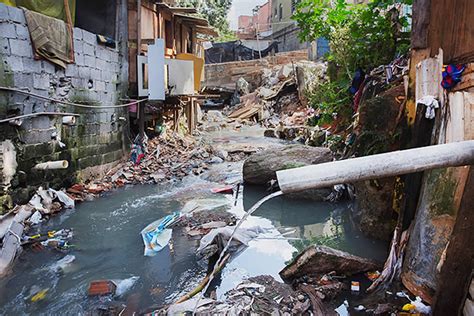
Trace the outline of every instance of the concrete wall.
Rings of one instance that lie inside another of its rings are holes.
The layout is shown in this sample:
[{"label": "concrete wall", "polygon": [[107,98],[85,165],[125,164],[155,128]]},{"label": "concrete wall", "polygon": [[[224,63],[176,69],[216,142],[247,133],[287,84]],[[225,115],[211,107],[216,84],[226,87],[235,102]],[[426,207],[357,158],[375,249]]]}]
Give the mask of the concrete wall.
[{"label": "concrete wall", "polygon": [[[20,198],[27,198],[35,185],[46,182],[53,186],[65,186],[74,182],[79,175],[90,174],[91,167],[112,163],[122,158],[126,147],[124,134],[127,126],[119,117],[128,117],[127,108],[113,109],[105,109],[100,106],[118,103],[125,85],[120,81],[123,76],[123,68],[127,66],[118,50],[105,47],[97,43],[96,35],[74,27],[75,64],[71,64],[64,70],[45,60],[35,60],[28,31],[22,10],[0,4],[0,86],[20,88],[42,96],[72,101],[78,103],[97,104],[97,108],[87,109],[69,106],[65,107],[17,93],[0,91],[0,119],[11,116],[48,111],[72,112],[80,114],[75,125],[71,126],[62,125],[62,118],[58,116],[39,116],[23,120],[21,126],[13,126],[6,123],[0,123],[0,142],[9,139],[16,145],[18,163],[17,174],[12,182],[11,190],[15,191]],[[70,167],[65,171],[32,172],[31,169],[36,163],[64,158],[70,162]],[[66,147],[61,149],[58,142],[52,139],[52,133],[58,133]]]},{"label": "concrete wall", "polygon": [[285,28],[291,25],[295,25],[295,21],[292,20],[291,17],[293,15],[292,8],[292,0],[271,0],[271,15],[272,29],[274,34]]},{"label": "concrete wall", "polygon": [[273,31],[273,34],[269,37],[278,43],[278,52],[285,52],[306,49],[310,46],[308,42],[300,42],[298,35],[300,29],[295,25],[290,25],[283,28],[280,28],[277,32]]}]

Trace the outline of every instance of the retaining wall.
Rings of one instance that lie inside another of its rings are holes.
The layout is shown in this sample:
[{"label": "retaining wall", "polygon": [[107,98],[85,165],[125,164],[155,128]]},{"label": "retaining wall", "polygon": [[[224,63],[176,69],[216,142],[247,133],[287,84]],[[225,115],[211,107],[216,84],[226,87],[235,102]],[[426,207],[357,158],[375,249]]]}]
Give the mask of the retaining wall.
[{"label": "retaining wall", "polygon": [[240,76],[248,82],[252,84],[254,89],[255,88],[260,85],[261,76],[264,69],[267,69],[277,65],[281,65],[291,63],[292,61],[307,60],[308,58],[308,54],[307,50],[302,50],[298,51],[295,51],[283,53],[279,53],[274,56],[270,56],[260,59],[244,61],[239,61],[222,63],[210,64],[205,64],[205,86],[211,88],[217,88],[221,87],[231,89],[235,89],[235,85]]},{"label": "retaining wall", "polygon": [[[0,123],[0,142],[8,139],[14,143],[17,153],[17,173],[11,184],[10,192],[17,200],[25,200],[33,192],[36,185],[47,183],[54,187],[65,186],[74,182],[83,174],[94,174],[89,168],[112,163],[122,158],[127,147],[124,135],[128,125],[122,118],[128,119],[127,108],[106,109],[101,106],[116,104],[122,96],[121,90],[125,85],[120,82],[122,68],[128,66],[118,50],[109,48],[97,43],[96,34],[74,27],[74,51],[75,63],[67,65],[65,70],[45,60],[35,60],[24,15],[21,9],[0,4],[0,86],[19,88],[43,96],[80,103],[95,104],[96,108],[80,108],[72,106],[64,106],[17,93],[0,91],[0,119],[11,116],[43,112],[70,112],[80,114],[74,126],[62,125],[62,116],[40,116],[24,119],[19,127],[6,123]],[[32,168],[36,163],[60,159],[68,160],[70,164],[68,170],[40,172],[32,172]],[[60,143],[53,138],[56,133],[66,146],[61,148]]]}]

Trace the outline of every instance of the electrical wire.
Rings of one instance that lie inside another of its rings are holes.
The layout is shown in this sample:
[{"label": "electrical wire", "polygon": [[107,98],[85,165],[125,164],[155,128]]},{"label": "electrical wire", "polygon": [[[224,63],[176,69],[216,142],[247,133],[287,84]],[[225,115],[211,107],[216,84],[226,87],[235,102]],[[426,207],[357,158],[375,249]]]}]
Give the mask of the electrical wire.
[{"label": "electrical wire", "polygon": [[42,115],[52,115],[71,116],[81,116],[78,114],[73,113],[55,112],[37,112],[39,113],[34,113],[11,117],[4,119],[0,120],[0,123],[4,123],[20,119]]},{"label": "electrical wire", "polygon": [[144,102],[148,100],[148,98],[143,99],[123,104],[113,105],[94,105],[82,104],[65,101],[60,100],[48,97],[22,90],[15,88],[6,87],[0,86],[0,90],[14,92],[34,97],[39,99],[56,103],[66,105],[84,108],[102,109],[109,108],[118,108],[127,107],[131,105],[138,104]]}]

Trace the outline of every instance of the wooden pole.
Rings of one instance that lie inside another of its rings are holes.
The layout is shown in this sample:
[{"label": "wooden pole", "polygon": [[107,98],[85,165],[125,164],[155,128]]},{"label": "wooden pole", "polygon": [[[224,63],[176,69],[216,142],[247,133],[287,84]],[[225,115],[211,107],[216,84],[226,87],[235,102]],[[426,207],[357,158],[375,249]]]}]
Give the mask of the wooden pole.
[{"label": "wooden pole", "polygon": [[330,187],[337,184],[382,178],[411,173],[437,168],[469,165],[474,164],[474,140],[446,144],[423,147],[380,154],[307,166],[299,168],[277,171],[277,177],[280,188],[283,193],[289,193],[318,188]]},{"label": "wooden pole", "polygon": [[474,168],[471,167],[462,198],[451,237],[446,252],[446,258],[439,275],[437,283],[438,287],[434,301],[433,308],[433,316],[444,315],[461,315],[466,297],[471,282],[471,278],[474,267],[474,235],[471,230],[474,226],[474,217],[473,213],[474,207]]},{"label": "wooden pole", "polygon": [[[138,112],[139,126],[139,130],[140,142],[143,142],[145,133],[145,105],[143,102],[138,104]],[[142,43],[141,34],[141,0],[137,0],[137,55],[141,55],[141,41]]]}]

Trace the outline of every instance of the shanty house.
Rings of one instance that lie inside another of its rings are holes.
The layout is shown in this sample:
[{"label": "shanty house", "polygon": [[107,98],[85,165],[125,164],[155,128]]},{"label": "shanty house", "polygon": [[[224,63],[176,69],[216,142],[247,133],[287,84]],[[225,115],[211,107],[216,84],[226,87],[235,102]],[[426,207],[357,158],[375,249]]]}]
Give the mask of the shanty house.
[{"label": "shanty house", "polygon": [[[191,131],[194,127],[191,113],[195,113],[194,102],[198,98],[204,71],[204,50],[201,42],[208,36],[216,36],[216,32],[210,27],[208,21],[198,16],[195,8],[178,7],[172,2],[141,1],[128,0],[129,66],[129,90],[131,95],[135,97],[149,97],[151,101],[162,101],[161,113],[163,109],[173,109],[172,117],[176,120],[179,112],[184,105],[187,112],[188,126]],[[152,129],[155,121],[158,117],[153,111],[147,111],[141,117],[148,122],[147,126]],[[158,49],[164,53],[150,56],[150,46],[161,40],[163,48]],[[156,76],[152,74],[153,70],[161,73]],[[160,65],[149,67],[156,62]],[[159,82],[151,80],[157,77]],[[139,110],[132,109],[132,114]],[[157,60],[164,58],[164,61]],[[164,69],[160,63],[164,64]]]}]

